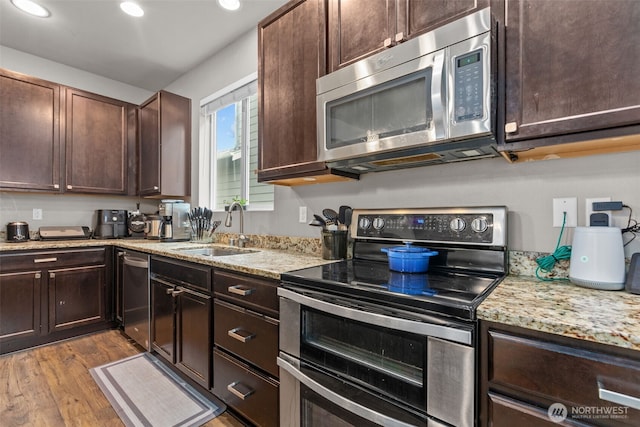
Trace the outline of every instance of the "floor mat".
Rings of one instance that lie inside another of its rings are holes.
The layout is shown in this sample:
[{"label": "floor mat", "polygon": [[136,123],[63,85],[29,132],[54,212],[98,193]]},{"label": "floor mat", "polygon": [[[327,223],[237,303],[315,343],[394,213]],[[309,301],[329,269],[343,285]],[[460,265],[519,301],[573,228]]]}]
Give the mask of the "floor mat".
[{"label": "floor mat", "polygon": [[121,360],[90,369],[90,373],[122,420],[127,427],[142,426],[162,427],[167,426],[199,426],[214,418],[226,409],[222,403],[216,404],[181,379],[150,353],[142,353]]}]

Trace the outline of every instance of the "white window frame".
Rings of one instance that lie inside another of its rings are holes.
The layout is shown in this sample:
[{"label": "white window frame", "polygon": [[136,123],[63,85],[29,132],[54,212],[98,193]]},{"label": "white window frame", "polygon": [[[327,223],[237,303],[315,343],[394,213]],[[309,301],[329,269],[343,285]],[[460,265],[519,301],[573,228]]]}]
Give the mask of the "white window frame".
[{"label": "white window frame", "polygon": [[[211,142],[215,131],[215,121],[213,115],[207,115],[203,113],[202,107],[236,90],[257,80],[257,72],[254,72],[204,98],[200,102],[200,124],[199,147],[199,173],[198,200],[202,206],[211,206],[213,211],[223,211],[219,208],[215,208],[214,181],[216,174],[216,161],[213,155]],[[250,164],[249,145],[250,134],[246,132],[243,136],[241,151],[242,160],[241,169],[243,190],[245,196],[249,196],[250,186],[249,173],[248,169]],[[275,199],[270,206],[263,204],[254,205],[250,203],[246,206],[248,211],[274,211]],[[249,128],[251,117],[249,111],[243,111],[243,118],[246,122],[245,130]]]}]

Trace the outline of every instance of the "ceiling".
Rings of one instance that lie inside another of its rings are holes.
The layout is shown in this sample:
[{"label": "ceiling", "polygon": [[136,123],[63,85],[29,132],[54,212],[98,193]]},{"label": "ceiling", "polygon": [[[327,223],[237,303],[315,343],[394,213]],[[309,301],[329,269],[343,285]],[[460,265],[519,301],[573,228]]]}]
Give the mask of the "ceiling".
[{"label": "ceiling", "polygon": [[240,9],[234,12],[223,10],[215,0],[137,0],[146,13],[142,18],[135,18],[124,14],[119,7],[120,0],[39,0],[51,13],[51,17],[45,19],[30,16],[14,7],[9,0],[0,0],[0,45],[18,50],[154,92],[164,88],[183,74],[201,63],[245,33],[254,28],[260,20],[284,4],[287,0],[243,0]]}]

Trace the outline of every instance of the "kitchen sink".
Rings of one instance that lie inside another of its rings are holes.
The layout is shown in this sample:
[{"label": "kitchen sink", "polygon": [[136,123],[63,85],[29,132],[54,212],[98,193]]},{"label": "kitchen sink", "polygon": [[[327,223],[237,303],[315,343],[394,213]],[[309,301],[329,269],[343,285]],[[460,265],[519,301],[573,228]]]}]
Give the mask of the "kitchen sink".
[{"label": "kitchen sink", "polygon": [[207,247],[203,248],[194,248],[176,249],[182,253],[190,255],[211,257],[224,256],[238,255],[254,253],[259,251],[247,249],[234,248]]}]

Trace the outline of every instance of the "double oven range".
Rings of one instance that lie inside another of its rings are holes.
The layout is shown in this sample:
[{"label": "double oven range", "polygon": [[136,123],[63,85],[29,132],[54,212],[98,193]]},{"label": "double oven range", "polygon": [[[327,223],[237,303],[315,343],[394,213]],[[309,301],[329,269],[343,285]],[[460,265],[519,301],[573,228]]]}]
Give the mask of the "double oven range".
[{"label": "double oven range", "polygon": [[[477,424],[478,340],[476,308],[505,276],[507,265],[507,209],[503,207],[465,207],[380,210],[354,209],[350,235],[353,246],[353,258],[283,274],[278,294],[280,299],[280,417],[282,426],[374,426],[473,426]],[[436,250],[438,255],[430,259],[427,273],[403,273],[391,271],[383,248],[400,245],[406,242]]]}]

